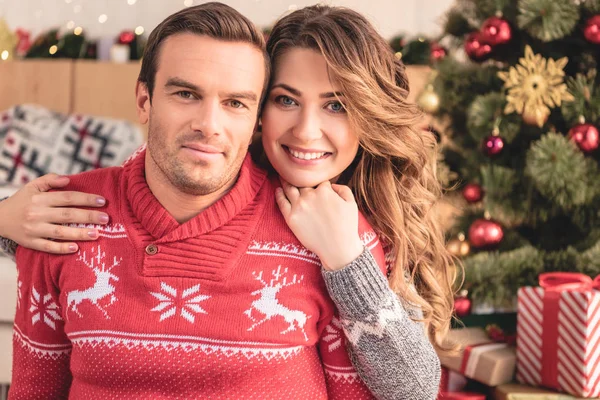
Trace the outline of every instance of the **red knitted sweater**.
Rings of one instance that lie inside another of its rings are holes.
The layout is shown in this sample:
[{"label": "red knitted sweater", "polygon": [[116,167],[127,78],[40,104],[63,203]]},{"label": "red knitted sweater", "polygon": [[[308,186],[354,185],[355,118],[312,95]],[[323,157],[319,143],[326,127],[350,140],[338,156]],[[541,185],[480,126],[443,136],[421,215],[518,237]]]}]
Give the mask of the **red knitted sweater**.
[{"label": "red knitted sweater", "polygon": [[[372,397],[352,367],[345,349],[343,333],[322,279],[318,257],[301,246],[288,228],[274,201],[275,182],[246,158],[236,185],[222,199],[185,224],[178,224],[152,194],[144,178],[144,153],[123,167],[98,170],[73,176],[68,189],[103,194],[107,199],[107,211],[112,219],[108,226],[98,226],[102,233],[99,241],[81,243],[79,252],[73,255],[53,256],[19,247],[17,254],[19,281],[18,306],[15,320],[13,378],[9,399],[199,399],[203,398],[306,399],[360,399]],[[360,230],[365,242],[383,267],[383,253],[377,237],[362,216]]]}]

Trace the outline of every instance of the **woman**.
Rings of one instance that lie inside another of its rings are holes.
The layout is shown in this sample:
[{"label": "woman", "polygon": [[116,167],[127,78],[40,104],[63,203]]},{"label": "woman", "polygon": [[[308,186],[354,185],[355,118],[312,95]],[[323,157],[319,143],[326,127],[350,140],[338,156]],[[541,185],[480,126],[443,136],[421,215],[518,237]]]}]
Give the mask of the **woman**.
[{"label": "woman", "polygon": [[[407,102],[408,85],[403,66],[394,56],[386,42],[362,16],[350,10],[335,7],[312,6],[291,13],[276,24],[266,45],[274,70],[262,115],[262,143],[255,146],[256,156],[264,162],[263,149],[270,165],[281,176],[282,188],[276,194],[277,203],[290,228],[303,245],[323,259],[336,260],[324,265],[323,275],[331,296],[339,310],[355,366],[371,391],[380,398],[435,399],[439,378],[439,363],[432,348],[443,351],[441,341],[448,329],[452,307],[451,284],[454,278],[452,260],[444,246],[441,232],[430,210],[441,192],[435,176],[435,139],[417,128],[421,115],[416,106]],[[25,246],[53,252],[72,252],[77,250],[76,243],[56,243],[43,238],[90,240],[97,238],[96,230],[57,226],[53,223],[107,223],[108,215],[62,207],[67,206],[102,206],[102,201],[95,196],[78,193],[38,193],[67,184],[68,178],[49,176],[35,181],[0,205],[0,214],[5,222],[0,229],[0,234]],[[365,215],[386,245],[389,261],[389,285],[357,235],[357,208]],[[361,327],[373,324],[378,328],[367,335]],[[423,333],[422,323],[426,328],[428,342]],[[403,302],[401,308],[394,291]]]}]

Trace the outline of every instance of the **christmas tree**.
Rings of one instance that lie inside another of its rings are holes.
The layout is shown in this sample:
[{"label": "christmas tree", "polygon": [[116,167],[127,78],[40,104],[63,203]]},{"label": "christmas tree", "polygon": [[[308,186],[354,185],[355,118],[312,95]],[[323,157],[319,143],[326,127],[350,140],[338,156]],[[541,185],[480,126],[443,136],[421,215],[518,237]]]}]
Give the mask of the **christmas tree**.
[{"label": "christmas tree", "polygon": [[446,165],[455,173],[454,187],[460,190],[464,211],[448,234],[448,248],[463,260],[464,286],[474,304],[514,308],[518,287],[536,284],[540,273],[557,271],[580,272],[594,277],[600,273],[600,167],[599,135],[600,119],[600,78],[597,73],[600,56],[600,0],[459,0],[449,12],[445,24],[443,41],[450,44],[450,54],[435,65],[435,77],[430,87],[440,100],[435,115],[447,134],[443,154]]}]

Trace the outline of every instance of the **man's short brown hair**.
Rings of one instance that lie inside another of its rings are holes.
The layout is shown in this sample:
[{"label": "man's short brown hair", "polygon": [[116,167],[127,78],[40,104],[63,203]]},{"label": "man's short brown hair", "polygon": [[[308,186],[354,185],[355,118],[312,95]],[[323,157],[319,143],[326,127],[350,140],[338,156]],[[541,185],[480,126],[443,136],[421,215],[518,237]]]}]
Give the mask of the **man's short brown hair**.
[{"label": "man's short brown hair", "polygon": [[138,81],[146,84],[151,101],[153,92],[161,43],[170,36],[182,33],[190,33],[230,42],[242,42],[252,44],[262,51],[265,59],[265,80],[261,100],[265,95],[270,73],[270,62],[265,49],[265,40],[263,35],[252,22],[230,6],[216,2],[210,2],[201,5],[185,8],[162,21],[150,34],[144,53]]}]

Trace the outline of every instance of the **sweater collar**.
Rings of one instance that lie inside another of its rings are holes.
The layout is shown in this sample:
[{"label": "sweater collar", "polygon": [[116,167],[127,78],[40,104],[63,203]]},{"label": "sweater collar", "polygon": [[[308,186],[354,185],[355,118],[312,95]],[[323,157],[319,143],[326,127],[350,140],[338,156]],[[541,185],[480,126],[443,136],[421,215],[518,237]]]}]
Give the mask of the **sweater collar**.
[{"label": "sweater collar", "polygon": [[248,154],[244,160],[237,180],[232,189],[216,202],[185,223],[179,224],[161,204],[152,193],[145,179],[145,165],[146,149],[125,166],[124,176],[127,186],[126,191],[127,197],[134,215],[142,225],[154,238],[158,242],[167,242],[195,237],[214,230],[224,225],[242,211],[255,197],[266,179],[266,172],[257,167]]}]

